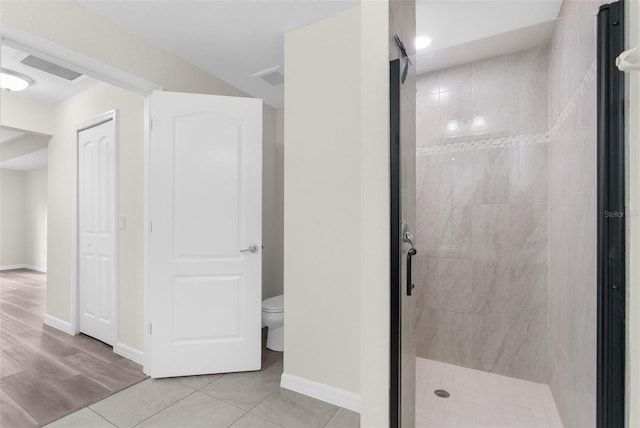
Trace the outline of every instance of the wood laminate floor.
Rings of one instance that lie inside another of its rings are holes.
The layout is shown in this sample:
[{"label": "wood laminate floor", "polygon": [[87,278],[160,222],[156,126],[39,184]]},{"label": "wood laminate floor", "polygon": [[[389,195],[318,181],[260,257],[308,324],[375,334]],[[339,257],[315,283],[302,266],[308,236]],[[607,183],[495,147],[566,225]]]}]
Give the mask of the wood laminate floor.
[{"label": "wood laminate floor", "polygon": [[84,335],[71,336],[43,324],[46,295],[46,275],[25,269],[0,271],[0,427],[34,427],[43,425],[98,401],[145,379],[141,366],[114,353],[110,346]]}]

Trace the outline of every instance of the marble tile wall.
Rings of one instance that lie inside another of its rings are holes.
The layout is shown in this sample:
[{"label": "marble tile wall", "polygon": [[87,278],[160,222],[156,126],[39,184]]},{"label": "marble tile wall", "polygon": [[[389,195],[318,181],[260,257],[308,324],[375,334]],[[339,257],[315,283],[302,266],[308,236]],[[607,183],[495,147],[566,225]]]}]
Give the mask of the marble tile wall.
[{"label": "marble tile wall", "polygon": [[472,137],[496,137],[510,135],[531,134],[546,131],[548,127],[547,96],[547,47],[540,47],[521,52],[483,60],[421,75],[417,83],[417,90],[420,95],[416,101],[417,119],[417,146],[446,144],[456,139],[469,139],[469,133],[447,131],[447,122],[452,119],[471,122],[474,116],[479,114],[483,115],[487,126],[486,130],[475,132]]},{"label": "marble tile wall", "polygon": [[596,43],[596,14],[602,1],[584,0],[565,0],[561,7],[560,18],[550,45],[549,58],[549,90],[548,107],[551,136],[549,144],[549,352],[550,386],[565,428],[596,426],[596,305],[597,301],[596,278],[596,85],[595,77]]},{"label": "marble tile wall", "polygon": [[[548,378],[547,278],[548,234],[548,145],[544,135],[547,130],[547,47],[542,47],[418,76],[417,114],[419,155],[417,159],[417,246],[418,250],[416,278],[417,298],[417,353],[420,357],[538,382],[546,382]],[[462,124],[464,117],[470,121],[477,115],[483,115],[488,127],[480,132]],[[462,127],[457,133],[447,132],[447,122],[452,119],[458,120]]]}]

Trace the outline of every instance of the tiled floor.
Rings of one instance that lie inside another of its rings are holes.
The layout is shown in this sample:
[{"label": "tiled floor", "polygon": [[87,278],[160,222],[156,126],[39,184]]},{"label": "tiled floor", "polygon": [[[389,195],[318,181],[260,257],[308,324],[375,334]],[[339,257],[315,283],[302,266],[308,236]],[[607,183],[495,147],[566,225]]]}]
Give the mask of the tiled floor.
[{"label": "tiled floor", "polygon": [[[470,427],[503,428],[563,428],[548,385],[535,383],[421,358],[417,358],[416,371],[417,375],[416,390],[416,428],[465,428]],[[438,398],[433,391],[437,389],[443,389],[450,393],[450,398]]]},{"label": "tiled floor", "polygon": [[15,428],[38,426],[52,421],[145,379],[140,366],[112,352],[112,348],[103,343],[83,335],[71,336],[43,324],[47,275],[24,269],[0,271],[0,426]]},{"label": "tiled floor", "polygon": [[281,427],[302,428],[311,427],[348,428],[359,427],[359,415],[315,399],[280,388],[279,384],[282,371],[282,354],[265,350],[263,356],[263,371],[162,379],[149,379],[46,426],[50,428],[119,427],[152,427],[181,428],[204,427],[262,428]]}]

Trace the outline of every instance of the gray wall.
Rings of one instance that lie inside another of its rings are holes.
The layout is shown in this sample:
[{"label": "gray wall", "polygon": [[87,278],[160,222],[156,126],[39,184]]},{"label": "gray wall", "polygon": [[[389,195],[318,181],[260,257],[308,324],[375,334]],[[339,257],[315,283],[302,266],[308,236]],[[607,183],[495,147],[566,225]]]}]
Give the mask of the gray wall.
[{"label": "gray wall", "polygon": [[562,18],[556,29],[550,48],[549,77],[549,121],[551,128],[549,184],[550,229],[549,260],[550,386],[565,428],[595,426],[596,362],[596,102],[595,60],[596,56],[595,41],[597,1],[565,1],[560,12]]},{"label": "gray wall", "polygon": [[[547,355],[548,334],[547,323],[547,234],[548,230],[547,181],[547,49],[543,47],[472,63],[423,75],[418,78],[417,114],[418,118],[418,197],[417,322],[417,355],[422,357],[533,381],[546,382],[548,376]],[[472,117],[479,114],[485,117],[488,128],[483,131],[470,128]],[[446,132],[447,124],[450,119],[458,119],[463,129],[456,133]]]}]

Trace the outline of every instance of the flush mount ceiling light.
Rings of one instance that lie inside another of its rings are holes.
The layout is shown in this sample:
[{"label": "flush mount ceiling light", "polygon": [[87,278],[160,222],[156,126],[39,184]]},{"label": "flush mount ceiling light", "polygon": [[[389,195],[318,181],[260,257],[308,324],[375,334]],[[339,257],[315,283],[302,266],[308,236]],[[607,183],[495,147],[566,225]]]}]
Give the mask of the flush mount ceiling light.
[{"label": "flush mount ceiling light", "polygon": [[34,83],[33,79],[29,78],[29,77],[19,73],[13,71],[2,69],[0,72],[0,88],[4,90],[15,92],[24,90]]},{"label": "flush mount ceiling light", "polygon": [[418,50],[424,49],[424,48],[428,47],[431,43],[432,42],[430,37],[426,36],[420,36],[415,39],[415,48]]}]

